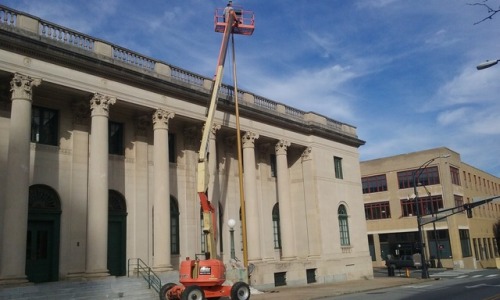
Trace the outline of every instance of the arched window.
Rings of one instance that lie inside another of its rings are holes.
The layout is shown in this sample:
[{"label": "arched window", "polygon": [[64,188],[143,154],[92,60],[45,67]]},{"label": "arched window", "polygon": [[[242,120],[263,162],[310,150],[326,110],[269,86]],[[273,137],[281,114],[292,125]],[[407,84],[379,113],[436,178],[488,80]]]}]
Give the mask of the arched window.
[{"label": "arched window", "polygon": [[179,239],[179,209],[177,200],[172,196],[170,196],[170,226],[171,248],[171,254],[177,255],[180,254]]},{"label": "arched window", "polygon": [[340,240],[341,246],[349,246],[350,244],[349,228],[348,223],[348,218],[347,211],[345,205],[343,205],[343,204],[339,206],[338,211],[339,229],[340,233]]},{"label": "arched window", "polygon": [[280,224],[279,207],[279,203],[276,203],[273,207],[272,213],[273,227],[274,249],[281,249],[281,239]]}]

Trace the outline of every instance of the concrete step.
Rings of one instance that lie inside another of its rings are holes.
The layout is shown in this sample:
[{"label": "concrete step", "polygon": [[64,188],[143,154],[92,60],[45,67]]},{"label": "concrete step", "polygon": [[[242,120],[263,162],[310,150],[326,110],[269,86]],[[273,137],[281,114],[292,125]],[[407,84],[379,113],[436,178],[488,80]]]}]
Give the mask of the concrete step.
[{"label": "concrete step", "polygon": [[[65,300],[72,299],[76,300],[85,299],[127,299],[136,300],[159,299],[158,293],[153,288],[149,289],[146,281],[141,277],[107,277],[107,278],[77,281],[62,281],[36,284],[14,287],[6,287],[0,288],[0,299],[5,300],[15,299],[18,300],[32,299],[37,300],[46,299]],[[162,283],[171,282],[177,282],[178,278],[176,273],[172,271],[172,274],[165,274],[161,276]]]}]

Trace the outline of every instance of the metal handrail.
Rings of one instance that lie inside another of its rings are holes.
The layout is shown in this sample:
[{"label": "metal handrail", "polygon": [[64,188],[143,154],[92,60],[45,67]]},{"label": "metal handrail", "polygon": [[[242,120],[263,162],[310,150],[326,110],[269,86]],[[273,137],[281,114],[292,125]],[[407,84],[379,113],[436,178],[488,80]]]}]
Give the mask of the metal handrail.
[{"label": "metal handrail", "polygon": [[133,270],[137,275],[137,277],[142,276],[148,284],[149,289],[153,288],[155,290],[159,293],[161,289],[162,285],[161,280],[157,274],[143,261],[139,258],[132,258],[128,260],[128,265],[127,276],[130,277],[130,270],[131,266],[135,268]]}]

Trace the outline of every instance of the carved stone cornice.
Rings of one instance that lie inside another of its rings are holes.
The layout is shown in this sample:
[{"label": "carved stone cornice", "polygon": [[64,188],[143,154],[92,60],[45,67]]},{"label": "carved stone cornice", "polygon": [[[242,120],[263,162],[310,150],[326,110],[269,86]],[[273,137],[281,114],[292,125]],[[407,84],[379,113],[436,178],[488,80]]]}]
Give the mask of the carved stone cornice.
[{"label": "carved stone cornice", "polygon": [[109,115],[109,106],[115,104],[116,101],[116,97],[105,95],[99,93],[95,93],[90,101],[91,114],[92,118],[94,116],[104,116],[108,117]]},{"label": "carved stone cornice", "polygon": [[13,78],[11,82],[11,89],[12,95],[11,100],[22,99],[32,101],[32,88],[37,86],[41,84],[42,80],[37,78],[32,78],[28,76],[19,73],[15,73]]}]

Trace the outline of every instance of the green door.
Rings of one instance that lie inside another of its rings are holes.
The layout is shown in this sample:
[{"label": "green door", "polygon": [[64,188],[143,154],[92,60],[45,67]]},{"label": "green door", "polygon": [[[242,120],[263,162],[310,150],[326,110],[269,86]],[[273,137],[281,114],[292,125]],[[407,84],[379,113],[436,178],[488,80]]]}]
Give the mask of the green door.
[{"label": "green door", "polygon": [[54,222],[50,221],[29,221],[28,224],[26,258],[26,274],[30,282],[38,283],[42,282],[55,281],[57,280],[57,270],[54,275],[54,266],[56,258],[54,251],[55,242],[54,235]]},{"label": "green door", "polygon": [[56,191],[50,187],[45,185],[33,185],[29,187],[29,204],[27,240],[26,249],[26,260],[25,271],[28,281],[38,283],[59,280],[59,254],[60,232],[60,222],[61,208],[59,196]]},{"label": "green door", "polygon": [[125,233],[126,235],[125,221],[126,217],[118,215],[110,215],[108,222],[108,246],[107,261],[107,265],[110,275],[115,276],[122,276],[126,275],[126,263],[125,238],[126,240]]}]

